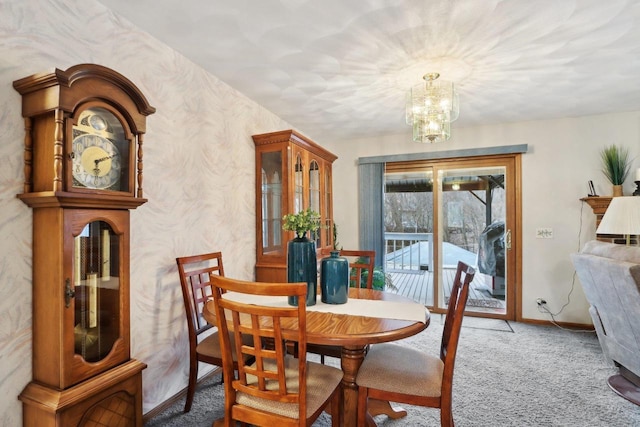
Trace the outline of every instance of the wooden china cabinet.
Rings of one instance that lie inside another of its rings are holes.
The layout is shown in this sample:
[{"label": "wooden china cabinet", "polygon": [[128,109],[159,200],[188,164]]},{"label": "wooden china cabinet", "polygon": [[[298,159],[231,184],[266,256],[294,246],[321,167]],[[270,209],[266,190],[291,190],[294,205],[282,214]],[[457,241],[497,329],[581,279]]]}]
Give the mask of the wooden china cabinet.
[{"label": "wooden china cabinet", "polygon": [[14,87],[22,96],[22,113],[25,124],[24,170],[25,176],[24,191],[17,197],[33,209],[33,329],[33,378],[18,397],[23,403],[23,425],[39,427],[142,426],[142,371],[147,365],[130,357],[129,273],[130,233],[130,211],[147,201],[142,196],[142,148],[147,116],[156,111],[134,84],[117,72],[95,64],[81,64],[68,69],[30,76],[14,82]]},{"label": "wooden china cabinet", "polygon": [[257,281],[287,282],[287,242],[294,237],[293,232],[282,231],[282,218],[285,214],[298,212],[310,208],[319,213],[322,226],[315,237],[318,257],[326,256],[333,247],[332,171],[332,164],[338,158],[308,138],[293,130],[287,130],[253,136],[256,149],[256,277]]}]

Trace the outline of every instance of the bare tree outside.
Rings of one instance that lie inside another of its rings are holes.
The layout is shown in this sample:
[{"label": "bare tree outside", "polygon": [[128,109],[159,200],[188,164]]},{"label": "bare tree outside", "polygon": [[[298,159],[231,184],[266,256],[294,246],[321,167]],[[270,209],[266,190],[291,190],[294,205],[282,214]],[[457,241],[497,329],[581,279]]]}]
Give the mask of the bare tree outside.
[{"label": "bare tree outside", "polygon": [[[486,195],[485,191],[445,191],[442,196],[443,240],[477,254],[478,248],[478,238],[487,226]],[[384,198],[385,218],[385,232],[423,233],[433,233],[433,192],[402,192],[386,193]],[[505,192],[503,188],[497,187],[492,190],[492,205],[490,221],[504,221],[505,203]]]},{"label": "bare tree outside", "polygon": [[409,193],[389,193],[385,194],[385,231],[389,232],[428,233],[433,233],[433,198],[431,192],[411,192]]}]

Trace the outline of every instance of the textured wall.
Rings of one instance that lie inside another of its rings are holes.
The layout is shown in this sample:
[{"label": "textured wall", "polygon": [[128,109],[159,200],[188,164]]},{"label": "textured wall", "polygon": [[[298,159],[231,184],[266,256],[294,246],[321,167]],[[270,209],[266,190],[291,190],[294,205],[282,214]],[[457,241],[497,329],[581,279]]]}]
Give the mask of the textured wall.
[{"label": "textured wall", "polygon": [[14,80],[36,73],[65,69],[78,63],[93,62],[115,69],[134,82],[158,111],[148,119],[144,156],[144,190],[149,202],[132,212],[131,273],[131,292],[132,356],[148,364],[143,374],[145,413],[186,386],[188,369],[186,325],[174,257],[214,250],[223,250],[226,274],[241,278],[252,279],[255,259],[254,170],[254,148],[250,134],[290,128],[289,125],[126,21],[117,17],[94,0],[23,1],[19,0],[0,0],[0,199],[0,359],[0,389],[5,397],[0,400],[0,426],[21,425],[21,402],[16,398],[31,377],[31,209],[14,197],[23,190],[23,126],[20,95],[11,87]]}]

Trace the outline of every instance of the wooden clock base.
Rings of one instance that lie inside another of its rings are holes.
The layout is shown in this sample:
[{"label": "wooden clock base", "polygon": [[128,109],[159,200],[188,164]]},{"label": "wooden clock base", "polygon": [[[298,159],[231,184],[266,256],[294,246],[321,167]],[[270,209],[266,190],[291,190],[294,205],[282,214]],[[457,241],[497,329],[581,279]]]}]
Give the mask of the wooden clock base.
[{"label": "wooden clock base", "polygon": [[19,397],[23,404],[23,426],[28,427],[82,427],[131,426],[142,427],[142,378],[141,371],[146,368],[145,364],[134,359],[65,390],[58,390],[33,382],[29,383]]}]

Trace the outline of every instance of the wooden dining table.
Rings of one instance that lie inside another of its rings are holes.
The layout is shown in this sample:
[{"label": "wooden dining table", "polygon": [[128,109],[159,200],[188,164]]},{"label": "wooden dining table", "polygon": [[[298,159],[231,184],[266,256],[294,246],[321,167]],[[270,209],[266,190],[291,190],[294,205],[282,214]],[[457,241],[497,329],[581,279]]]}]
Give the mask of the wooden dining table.
[{"label": "wooden dining table", "polygon": [[[341,368],[343,372],[342,388],[343,392],[343,426],[348,427],[357,427],[357,410],[358,392],[356,381],[358,371],[365,357],[368,345],[399,340],[416,334],[427,328],[430,322],[430,313],[424,306],[406,297],[388,292],[365,289],[349,288],[349,299],[377,300],[420,305],[424,310],[424,319],[416,320],[401,320],[397,318],[387,318],[378,312],[375,317],[358,314],[341,313],[307,310],[307,342],[320,345],[340,346],[342,350],[341,355]],[[372,416],[380,413],[384,413],[394,418],[404,415],[393,410],[387,402],[375,401],[370,400],[368,409],[370,414],[367,425],[375,425]],[[203,314],[206,320],[215,324],[215,313],[213,302],[209,301],[204,307]]]}]

